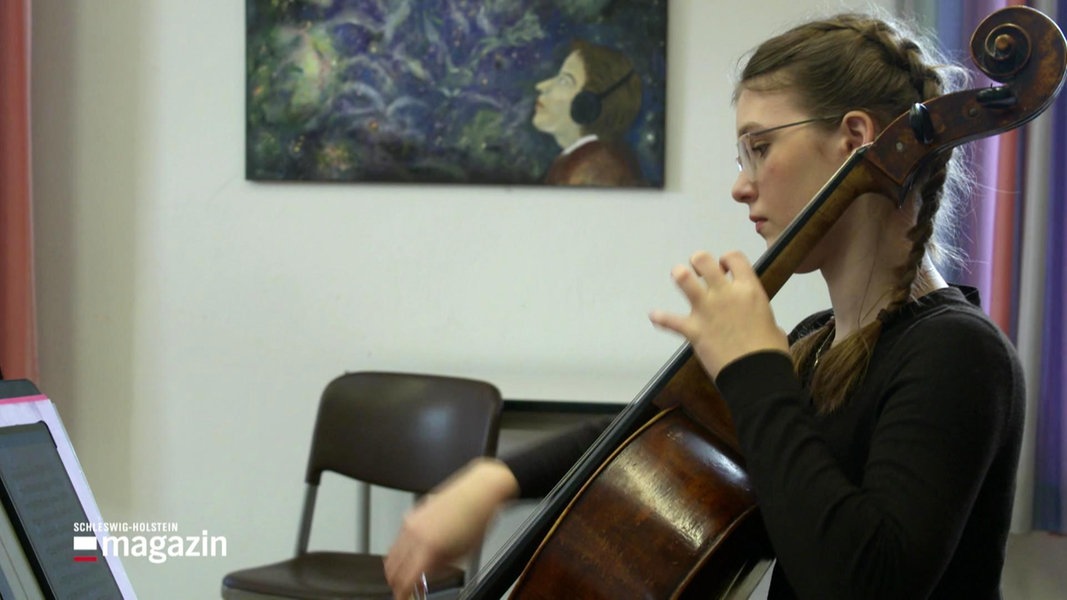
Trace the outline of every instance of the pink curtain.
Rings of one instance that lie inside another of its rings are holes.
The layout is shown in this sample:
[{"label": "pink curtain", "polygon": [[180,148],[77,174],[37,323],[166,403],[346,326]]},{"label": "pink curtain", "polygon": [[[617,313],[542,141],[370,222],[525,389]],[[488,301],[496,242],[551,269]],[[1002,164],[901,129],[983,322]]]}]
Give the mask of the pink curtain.
[{"label": "pink curtain", "polygon": [[34,291],[31,183],[29,81],[30,61],[30,0],[1,0],[0,5],[0,368],[7,379],[25,378],[36,381],[38,372],[36,338]]},{"label": "pink curtain", "polygon": [[979,288],[987,314],[1014,340],[1016,325],[1018,290],[1017,266],[1020,259],[1019,235],[1021,224],[1021,183],[1019,158],[1024,145],[1020,131],[1016,129],[973,143],[974,156],[979,166],[976,170],[980,190],[972,207],[975,215],[974,232],[969,237],[970,246],[965,248],[970,262],[966,273],[958,279]]}]

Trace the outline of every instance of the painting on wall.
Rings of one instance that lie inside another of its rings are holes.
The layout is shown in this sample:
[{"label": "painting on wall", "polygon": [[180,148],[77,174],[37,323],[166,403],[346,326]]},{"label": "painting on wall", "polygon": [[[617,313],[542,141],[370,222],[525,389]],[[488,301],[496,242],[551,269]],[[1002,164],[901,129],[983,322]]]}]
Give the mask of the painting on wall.
[{"label": "painting on wall", "polygon": [[304,181],[561,185],[663,188],[664,175],[667,0],[246,0],[246,178],[259,181]]}]

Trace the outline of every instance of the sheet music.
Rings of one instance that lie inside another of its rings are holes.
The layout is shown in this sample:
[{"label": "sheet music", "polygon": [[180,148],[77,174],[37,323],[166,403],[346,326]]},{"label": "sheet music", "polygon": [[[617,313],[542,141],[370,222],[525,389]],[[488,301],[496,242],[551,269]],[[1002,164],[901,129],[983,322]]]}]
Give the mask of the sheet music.
[{"label": "sheet music", "polygon": [[[101,556],[98,549],[95,553],[97,561],[91,563],[75,562],[74,537],[95,535],[91,533],[74,533],[73,522],[105,523],[65,429],[53,403],[44,395],[39,393],[31,383],[23,380],[0,381],[0,428],[43,422],[55,444],[48,460],[58,460],[67,482],[67,494],[73,493],[77,505],[84,511],[82,516],[73,521],[64,516],[65,524],[61,524],[62,531],[56,534],[58,540],[62,534],[62,548],[56,542],[60,560],[69,561],[68,567],[79,575],[85,573],[81,568],[87,566],[94,571],[108,571],[112,582],[117,588],[117,592],[109,587],[111,596],[84,595],[79,591],[70,596],[56,596],[62,600],[66,598],[99,598],[136,600],[137,597],[118,556]],[[107,532],[100,531],[95,534],[98,540]],[[59,508],[54,506],[44,509],[55,511]]]},{"label": "sheet music", "polygon": [[98,549],[89,561],[75,562],[73,548],[73,525],[87,520],[46,424],[40,421],[32,424],[0,427],[0,480],[2,484],[3,500],[9,516],[17,516],[13,524],[31,558],[36,560],[35,570],[56,598],[95,600],[114,600],[122,597],[107,565]]}]

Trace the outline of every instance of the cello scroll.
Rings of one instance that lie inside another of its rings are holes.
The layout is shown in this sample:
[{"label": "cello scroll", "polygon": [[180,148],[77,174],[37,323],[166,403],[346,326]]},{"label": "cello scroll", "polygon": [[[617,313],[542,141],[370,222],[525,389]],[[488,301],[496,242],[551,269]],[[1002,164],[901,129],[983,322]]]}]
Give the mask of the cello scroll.
[{"label": "cello scroll", "polygon": [[914,109],[891,123],[872,145],[865,159],[886,177],[899,194],[909,189],[915,175],[932,156],[968,141],[1001,133],[1021,126],[1035,118],[1050,106],[1063,85],[1067,66],[1067,44],[1058,26],[1043,13],[1024,5],[999,10],[985,19],[972,34],[971,47],[973,63],[989,78],[1004,85],[962,91],[941,96],[923,102],[923,135],[916,135]]}]

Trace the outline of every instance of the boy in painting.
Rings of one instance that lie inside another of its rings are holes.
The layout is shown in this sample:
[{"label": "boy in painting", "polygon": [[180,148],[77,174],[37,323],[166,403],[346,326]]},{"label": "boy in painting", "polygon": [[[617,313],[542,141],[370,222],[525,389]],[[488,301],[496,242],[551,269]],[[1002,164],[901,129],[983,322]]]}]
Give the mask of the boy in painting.
[{"label": "boy in painting", "polygon": [[631,126],[641,107],[641,81],[628,58],[617,50],[583,41],[575,41],[558,74],[537,84],[538,97],[532,121],[535,128],[554,137],[563,150],[550,166],[545,178],[546,184],[589,186],[640,186],[643,182],[637,159],[621,138]]}]

